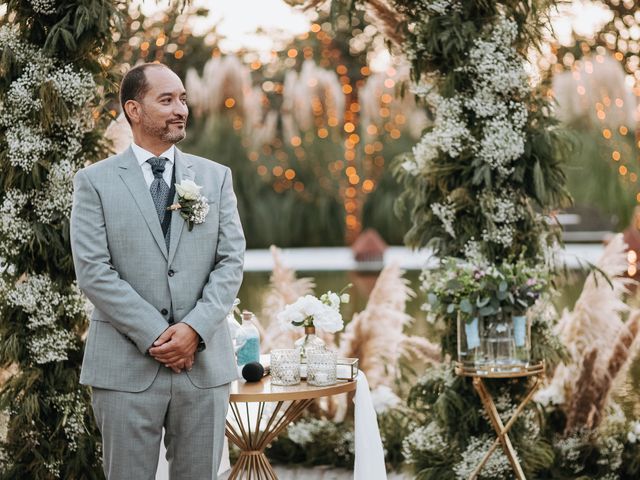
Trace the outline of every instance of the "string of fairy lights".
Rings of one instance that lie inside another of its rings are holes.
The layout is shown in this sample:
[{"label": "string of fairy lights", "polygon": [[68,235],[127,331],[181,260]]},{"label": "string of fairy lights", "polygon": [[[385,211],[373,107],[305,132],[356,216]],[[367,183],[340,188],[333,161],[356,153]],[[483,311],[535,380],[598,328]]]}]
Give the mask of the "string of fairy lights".
[{"label": "string of fairy lights", "polygon": [[[637,126],[640,122],[640,77],[640,11],[632,0],[617,0],[609,4],[615,17],[592,39],[580,41],[577,46],[581,59],[577,61],[571,51],[565,52],[560,63],[555,55],[558,49],[553,50],[554,71],[558,73],[570,68],[575,83],[576,91],[580,98],[587,98],[587,85],[596,68],[601,67],[605,62],[606,56],[612,57],[620,65],[624,75],[624,85],[634,93],[626,102],[636,99],[634,105],[625,105],[625,98],[610,96],[606,90],[592,105],[598,124],[598,128],[607,147],[607,160],[613,162],[622,181],[627,182],[636,190],[635,198],[636,204],[640,205],[640,193],[638,168],[640,164],[640,130]],[[630,245],[627,255],[628,268],[627,273],[631,278],[639,274],[637,245]],[[640,231],[640,209],[636,207],[630,231],[635,232]],[[629,120],[627,112],[633,109],[633,118]]]}]

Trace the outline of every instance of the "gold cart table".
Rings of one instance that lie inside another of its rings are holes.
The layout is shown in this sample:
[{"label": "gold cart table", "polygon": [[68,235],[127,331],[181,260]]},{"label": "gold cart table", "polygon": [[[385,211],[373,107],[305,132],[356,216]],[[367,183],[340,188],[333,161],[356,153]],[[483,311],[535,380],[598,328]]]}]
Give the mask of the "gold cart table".
[{"label": "gold cart table", "polygon": [[323,387],[310,386],[304,381],[297,385],[289,386],[271,385],[270,376],[265,376],[260,382],[250,383],[235,381],[231,384],[230,403],[230,414],[226,422],[226,437],[241,450],[240,456],[235,463],[229,476],[229,480],[241,479],[254,480],[278,480],[275,473],[264,453],[264,449],[292,422],[299,418],[307,407],[317,398],[355,391],[356,381],[339,381],[334,385]]},{"label": "gold cart table", "polygon": [[[479,395],[485,410],[497,435],[496,439],[480,463],[470,476],[469,480],[475,480],[482,469],[499,445],[501,445],[518,480],[526,480],[508,433],[517,418],[531,400],[536,391],[542,383],[545,374],[544,363],[540,363],[526,367],[526,369],[510,372],[485,372],[463,366],[457,362],[455,371],[458,375],[472,377],[474,387]],[[512,379],[533,376],[533,381],[527,393],[507,423],[503,424],[491,395],[484,384],[484,379]]]}]

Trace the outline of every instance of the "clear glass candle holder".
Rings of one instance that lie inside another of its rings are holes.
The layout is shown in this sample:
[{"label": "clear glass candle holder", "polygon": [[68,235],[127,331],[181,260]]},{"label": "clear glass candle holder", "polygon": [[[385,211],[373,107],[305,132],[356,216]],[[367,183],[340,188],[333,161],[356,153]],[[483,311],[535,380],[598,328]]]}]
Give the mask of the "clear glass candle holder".
[{"label": "clear glass candle holder", "polygon": [[307,383],[316,386],[323,386],[332,385],[337,382],[337,354],[335,351],[323,350],[310,350],[307,354]]},{"label": "clear glass candle holder", "polygon": [[276,385],[295,385],[300,383],[300,353],[298,349],[279,349],[271,351],[270,372],[271,380],[271,384]]}]

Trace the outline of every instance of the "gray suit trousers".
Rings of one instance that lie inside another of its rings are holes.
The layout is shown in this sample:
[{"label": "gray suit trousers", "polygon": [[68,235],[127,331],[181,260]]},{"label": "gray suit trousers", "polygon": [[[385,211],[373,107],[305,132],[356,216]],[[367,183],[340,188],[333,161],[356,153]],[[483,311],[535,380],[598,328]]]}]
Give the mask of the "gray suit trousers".
[{"label": "gray suit trousers", "polygon": [[105,475],[108,480],[154,480],[157,468],[162,430],[164,426],[170,480],[203,480],[216,479],[223,449],[225,424],[229,395],[229,384],[206,389],[195,387],[185,372],[177,374],[162,366],[150,387],[141,392],[127,392],[93,387],[92,401],[94,413],[103,438],[103,460]]}]

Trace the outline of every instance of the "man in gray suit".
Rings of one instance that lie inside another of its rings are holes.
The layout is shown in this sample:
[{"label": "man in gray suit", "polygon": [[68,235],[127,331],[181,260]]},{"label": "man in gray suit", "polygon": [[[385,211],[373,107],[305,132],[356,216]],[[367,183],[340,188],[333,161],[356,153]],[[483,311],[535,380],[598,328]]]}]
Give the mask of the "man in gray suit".
[{"label": "man in gray suit", "polygon": [[[121,104],[133,131],[133,145],[126,151],[78,171],[74,180],[74,198],[71,219],[71,243],[78,284],[95,307],[88,334],[80,382],[92,386],[92,405],[103,439],[104,471],[109,480],[152,480],[155,476],[163,427],[171,479],[215,480],[222,451],[230,382],[237,377],[232,343],[225,318],[241,284],[245,242],[239,218],[229,169],[212,161],[180,152],[174,145],[184,138],[188,111],[183,83],[168,67],[158,64],[144,64],[131,69],[121,82]],[[201,205],[208,214],[187,227],[180,211],[167,208],[180,200],[173,186],[189,180],[201,188]]]}]

